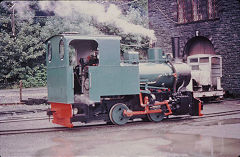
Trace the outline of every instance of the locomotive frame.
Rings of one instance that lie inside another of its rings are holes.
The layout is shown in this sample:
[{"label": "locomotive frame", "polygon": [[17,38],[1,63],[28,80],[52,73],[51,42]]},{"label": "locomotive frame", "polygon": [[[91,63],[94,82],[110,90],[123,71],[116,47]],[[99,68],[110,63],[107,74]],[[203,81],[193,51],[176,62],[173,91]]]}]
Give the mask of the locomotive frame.
[{"label": "locomotive frame", "polygon": [[[94,120],[102,120],[113,123],[118,125],[122,125],[126,123],[131,119],[138,118],[147,119],[151,121],[158,122],[170,115],[188,114],[202,116],[201,112],[202,106],[200,101],[194,98],[192,92],[182,88],[187,85],[186,76],[176,72],[177,65],[172,64],[164,55],[160,48],[149,49],[148,54],[148,60],[143,62],[138,60],[138,53],[126,53],[123,62],[120,58],[120,37],[110,36],[80,36],[77,34],[60,34],[52,37],[46,41],[47,49],[46,59],[47,65],[47,76],[48,100],[51,105],[51,109],[46,113],[53,116],[53,123],[59,124],[68,127],[73,127],[73,122],[90,122]],[[162,68],[163,74],[147,74],[152,71],[151,66]],[[72,58],[77,58],[76,65],[71,65]],[[73,57],[70,53],[69,47],[74,48]],[[141,73],[143,73],[144,78],[141,78]],[[178,85],[179,81],[182,84]],[[158,80],[151,80],[155,78]]]}]

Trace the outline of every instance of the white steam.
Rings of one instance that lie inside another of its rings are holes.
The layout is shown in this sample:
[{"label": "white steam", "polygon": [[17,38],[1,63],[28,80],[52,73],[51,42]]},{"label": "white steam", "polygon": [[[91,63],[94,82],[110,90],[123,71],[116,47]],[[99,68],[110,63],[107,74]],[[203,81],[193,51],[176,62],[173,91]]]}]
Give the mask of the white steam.
[{"label": "white steam", "polygon": [[26,19],[30,19],[34,16],[32,11],[34,11],[29,7],[31,3],[30,1],[13,1],[12,3],[14,4],[13,7],[15,11],[17,11],[18,16],[19,16]]},{"label": "white steam", "polygon": [[94,104],[94,102],[90,100],[88,96],[84,95],[74,95],[74,101],[77,103],[81,103],[85,104],[90,105]]},{"label": "white steam", "polygon": [[154,34],[154,31],[152,30],[147,29],[140,25],[136,25],[132,23],[131,23],[124,19],[120,9],[115,5],[111,3],[107,8],[105,5],[94,2],[82,1],[39,1],[39,4],[42,10],[48,11],[52,11],[57,15],[63,17],[70,17],[74,16],[74,13],[77,13],[91,17],[97,20],[98,22],[107,24],[111,24],[115,26],[120,29],[126,34],[133,34],[145,36],[151,38],[152,40],[156,40],[156,38]]}]

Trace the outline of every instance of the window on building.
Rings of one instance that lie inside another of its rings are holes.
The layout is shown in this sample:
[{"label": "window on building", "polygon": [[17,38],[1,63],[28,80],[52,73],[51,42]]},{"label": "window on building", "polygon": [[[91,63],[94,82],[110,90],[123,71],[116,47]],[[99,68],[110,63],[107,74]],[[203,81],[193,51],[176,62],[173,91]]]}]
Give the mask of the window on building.
[{"label": "window on building", "polygon": [[216,2],[218,0],[177,0],[178,6],[178,22],[181,23],[185,23],[202,20],[213,19],[217,17],[217,13]]}]

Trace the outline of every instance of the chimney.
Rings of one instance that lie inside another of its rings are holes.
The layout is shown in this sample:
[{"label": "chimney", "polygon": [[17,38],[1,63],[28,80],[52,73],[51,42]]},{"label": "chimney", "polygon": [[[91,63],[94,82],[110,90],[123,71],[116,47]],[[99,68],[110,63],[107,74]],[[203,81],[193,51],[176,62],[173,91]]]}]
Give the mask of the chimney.
[{"label": "chimney", "polygon": [[150,39],[149,44],[149,48],[154,48],[156,45],[156,40]]},{"label": "chimney", "polygon": [[175,61],[179,61],[181,57],[180,56],[180,48],[179,37],[172,37],[172,49],[173,57]]}]

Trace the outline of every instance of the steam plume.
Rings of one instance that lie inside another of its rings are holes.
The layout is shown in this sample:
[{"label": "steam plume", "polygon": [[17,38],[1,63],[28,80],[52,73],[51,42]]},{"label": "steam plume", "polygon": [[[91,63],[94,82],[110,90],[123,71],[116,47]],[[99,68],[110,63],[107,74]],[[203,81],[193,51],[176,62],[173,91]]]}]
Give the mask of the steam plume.
[{"label": "steam plume", "polygon": [[97,2],[79,1],[39,1],[39,4],[42,10],[48,11],[52,11],[57,15],[63,17],[70,17],[74,16],[74,13],[78,13],[84,15],[92,17],[101,23],[110,24],[114,25],[126,34],[130,33],[145,36],[151,38],[152,40],[156,40],[156,38],[153,30],[150,30],[143,27],[142,26],[133,24],[124,19],[124,17],[121,12],[121,11],[116,5],[112,4],[110,4],[108,8],[102,4],[96,3]]},{"label": "steam plume", "polygon": [[89,99],[90,98],[85,95],[75,95],[74,97],[74,101],[78,103],[82,103],[84,104],[91,105],[95,103]]},{"label": "steam plume", "polygon": [[15,10],[16,10],[18,15],[23,18],[28,19],[29,19],[33,18],[34,14],[33,16],[33,10],[29,7],[31,3],[30,1],[13,1],[12,3],[16,5],[13,6]]}]

